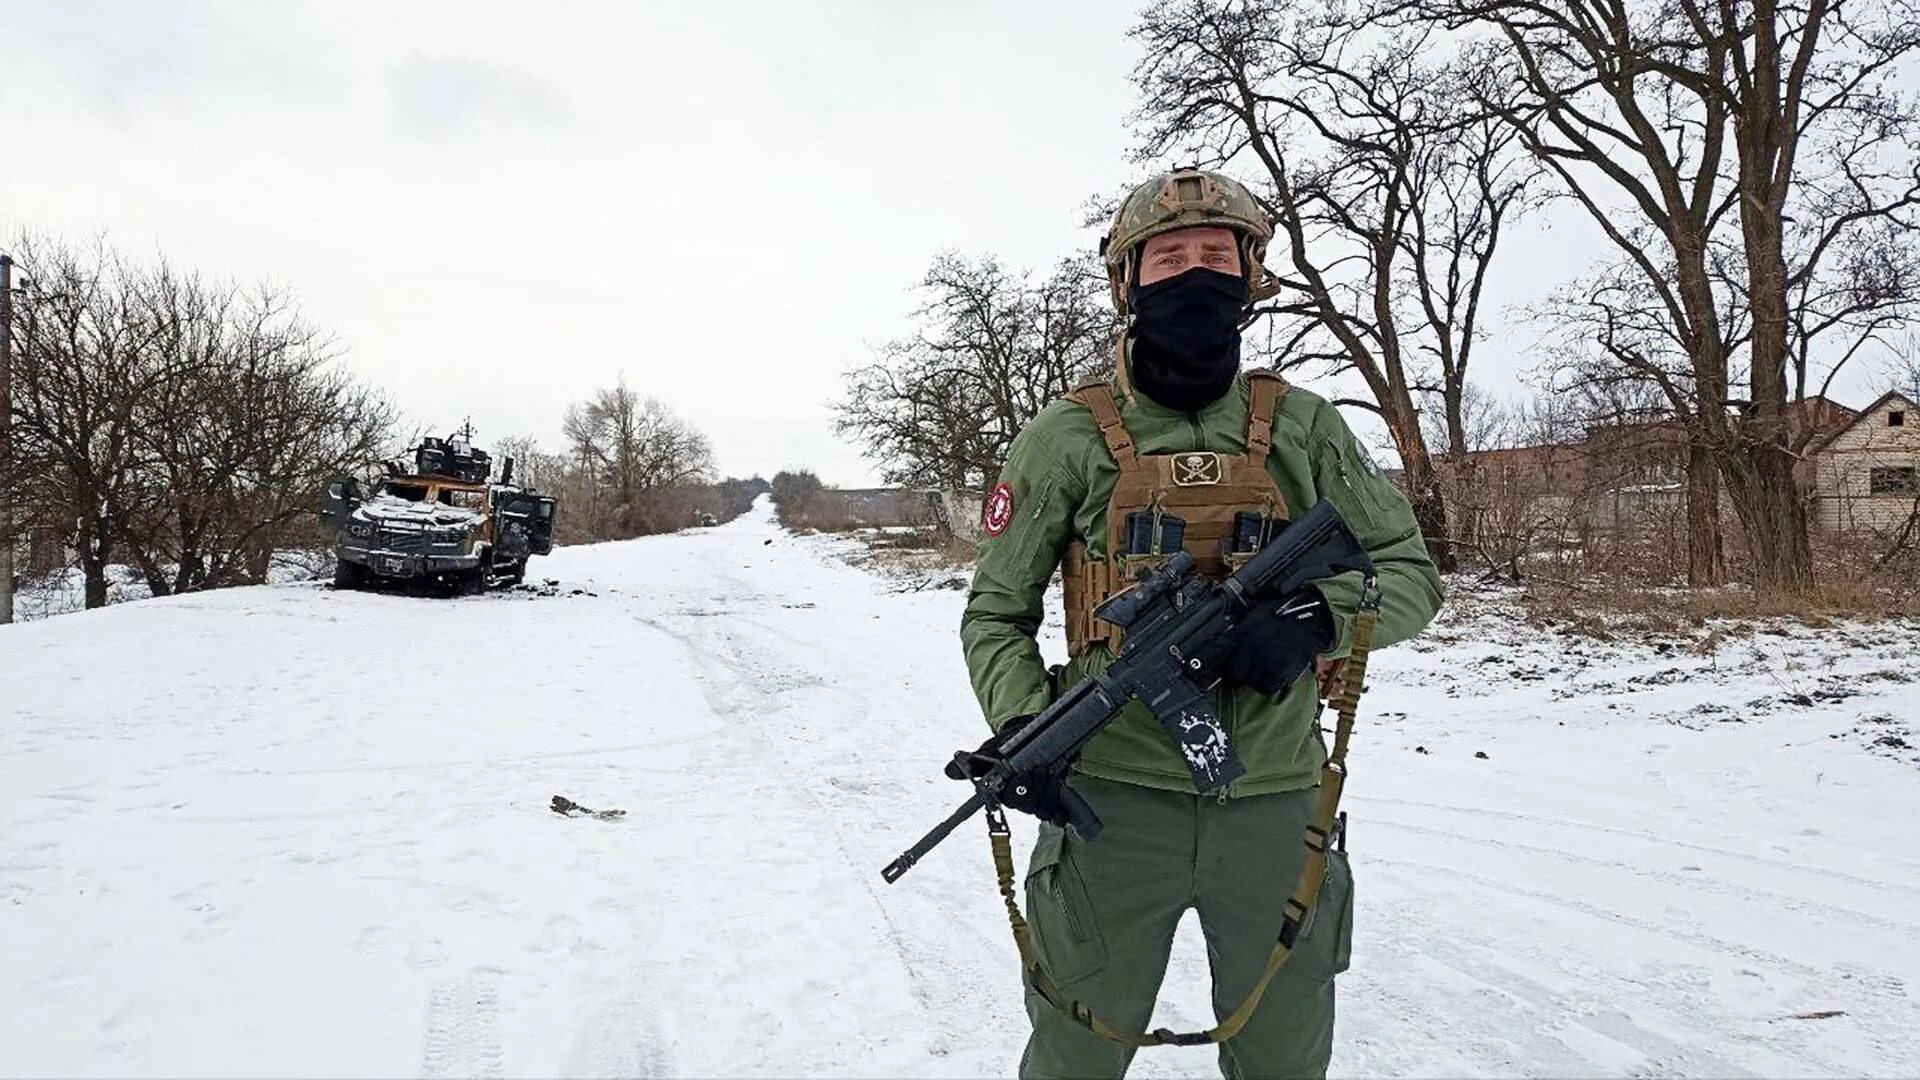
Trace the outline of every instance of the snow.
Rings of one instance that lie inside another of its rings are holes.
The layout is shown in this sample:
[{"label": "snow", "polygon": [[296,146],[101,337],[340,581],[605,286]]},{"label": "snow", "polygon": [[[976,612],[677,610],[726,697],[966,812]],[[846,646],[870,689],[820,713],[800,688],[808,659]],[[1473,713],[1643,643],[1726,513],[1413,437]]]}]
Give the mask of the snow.
[{"label": "snow", "polygon": [[389,525],[450,526],[464,527],[485,520],[485,514],[475,510],[459,508],[444,504],[410,500],[386,493],[379,493],[360,504],[355,516]]},{"label": "snow", "polygon": [[1621,486],[1611,489],[1612,494],[1640,494],[1669,493],[1681,491],[1684,485],[1679,482],[1664,482]]},{"label": "snow", "polygon": [[[1007,1075],[1026,1032],[1015,959],[978,825],[967,826],[892,887],[878,869],[961,800],[939,762],[983,735],[953,634],[964,595],[853,568],[849,541],[781,533],[765,507],[717,529],[559,551],[536,569],[560,586],[449,600],[282,585],[164,598],[0,629],[0,1075],[28,1076]],[[1426,640],[1378,655],[1347,788],[1359,909],[1353,971],[1342,978],[1336,1075],[1913,1075],[1920,1071],[1920,757],[1913,751],[1920,628],[1844,626],[1600,645],[1510,623],[1500,604],[1463,600]],[[1207,1024],[1204,946],[1184,924],[1155,1024]],[[1142,1051],[1133,1076],[1216,1075],[1213,1052],[1204,1048]],[[628,816],[607,822],[550,813],[554,793]]]}]

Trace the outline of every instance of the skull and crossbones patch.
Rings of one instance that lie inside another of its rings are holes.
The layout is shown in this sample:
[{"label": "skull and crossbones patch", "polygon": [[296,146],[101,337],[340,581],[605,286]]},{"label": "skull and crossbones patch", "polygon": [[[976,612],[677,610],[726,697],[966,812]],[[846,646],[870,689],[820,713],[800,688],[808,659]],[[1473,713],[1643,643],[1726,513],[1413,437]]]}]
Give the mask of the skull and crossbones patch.
[{"label": "skull and crossbones patch", "polygon": [[1215,485],[1222,482],[1222,465],[1219,455],[1211,452],[1187,452],[1174,455],[1172,462],[1173,482],[1179,486],[1198,486]]}]

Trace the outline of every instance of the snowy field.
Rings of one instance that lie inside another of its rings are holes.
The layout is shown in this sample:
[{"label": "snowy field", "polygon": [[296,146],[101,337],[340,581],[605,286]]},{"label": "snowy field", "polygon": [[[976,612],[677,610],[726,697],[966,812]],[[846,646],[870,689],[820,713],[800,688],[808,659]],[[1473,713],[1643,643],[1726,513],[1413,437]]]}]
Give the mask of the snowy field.
[{"label": "snowy field", "polygon": [[[1008,1076],[1025,1037],[1016,964],[978,826],[964,829],[894,887],[878,869],[961,799],[939,762],[984,734],[958,659],[959,592],[919,588],[847,565],[848,541],[781,534],[762,511],[718,529],[561,551],[534,568],[561,588],[437,600],[285,585],[161,599],[0,629],[0,1074],[19,1076]],[[1920,1057],[1920,627],[1857,627],[1598,644],[1514,626],[1493,606],[1463,603],[1422,643],[1381,653],[1353,753],[1348,803],[1359,906],[1353,971],[1343,978],[1334,1072],[1348,1076],[1916,1076]],[[1206,1026],[1207,979],[1197,927],[1185,925],[1155,1024]],[[1143,1051],[1134,1076],[1215,1075],[1211,1050]],[[552,794],[629,811],[621,821],[562,818],[547,810]]]}]

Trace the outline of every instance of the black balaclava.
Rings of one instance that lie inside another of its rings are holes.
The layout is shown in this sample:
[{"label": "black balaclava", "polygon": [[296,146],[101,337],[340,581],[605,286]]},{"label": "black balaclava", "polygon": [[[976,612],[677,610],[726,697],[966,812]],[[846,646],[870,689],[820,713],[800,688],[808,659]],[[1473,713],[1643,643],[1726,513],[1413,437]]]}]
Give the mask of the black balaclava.
[{"label": "black balaclava", "polygon": [[1196,412],[1227,394],[1239,369],[1239,323],[1249,303],[1249,286],[1244,276],[1195,267],[1153,284],[1131,287],[1130,305],[1136,317],[1130,372],[1137,387],[1161,406],[1184,412]]}]

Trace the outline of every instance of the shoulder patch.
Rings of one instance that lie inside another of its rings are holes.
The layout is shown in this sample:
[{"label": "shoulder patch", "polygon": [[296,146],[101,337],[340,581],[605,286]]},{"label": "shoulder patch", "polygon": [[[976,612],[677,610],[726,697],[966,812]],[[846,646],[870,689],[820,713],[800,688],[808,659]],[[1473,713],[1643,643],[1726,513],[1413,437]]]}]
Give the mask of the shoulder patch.
[{"label": "shoulder patch", "polygon": [[1352,439],[1353,452],[1361,465],[1370,475],[1377,477],[1382,475],[1381,471],[1370,452],[1356,434]]},{"label": "shoulder patch", "polygon": [[1014,510],[1014,494],[1010,484],[1003,481],[993,488],[983,503],[982,522],[985,535],[997,537],[1006,531],[1012,521]]}]

